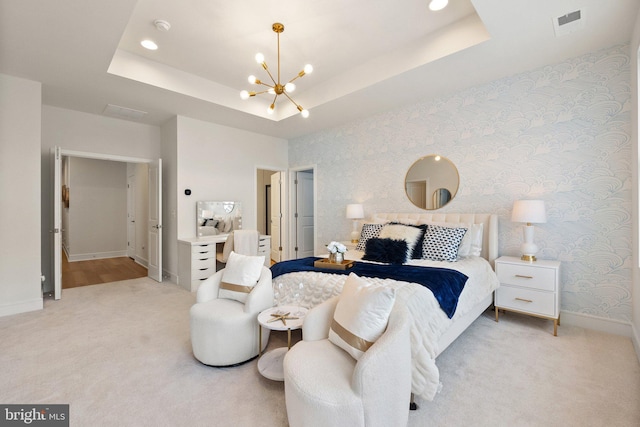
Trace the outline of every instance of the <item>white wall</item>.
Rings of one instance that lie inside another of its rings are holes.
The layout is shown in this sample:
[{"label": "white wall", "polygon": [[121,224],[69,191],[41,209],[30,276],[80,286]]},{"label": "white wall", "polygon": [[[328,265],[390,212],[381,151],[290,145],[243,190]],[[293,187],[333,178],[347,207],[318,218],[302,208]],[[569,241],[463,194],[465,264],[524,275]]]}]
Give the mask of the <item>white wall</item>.
[{"label": "white wall", "polygon": [[629,334],[632,311],[631,287],[632,261],[632,169],[630,64],[629,45],[622,45],[574,58],[441,97],[290,141],[290,168],[316,162],[318,189],[318,243],[348,238],[351,223],[343,217],[346,203],[363,202],[366,214],[389,211],[420,212],[406,199],[403,182],[406,171],[419,157],[436,153],[449,158],[458,168],[461,182],[458,194],[441,212],[492,212],[499,214],[499,242],[501,255],[518,255],[522,237],[520,224],[511,223],[510,216],[514,199],[541,198],[547,202],[548,223],[536,225],[536,241],[541,249],[539,259],[560,259],[563,321],[579,318],[597,321]]},{"label": "white wall", "polygon": [[[163,128],[163,155],[171,165],[165,165],[165,215],[169,215],[169,219],[164,219],[165,233],[164,238],[165,264],[164,268],[173,279],[177,271],[177,238],[196,237],[196,202],[200,200],[230,200],[242,202],[243,212],[243,229],[256,228],[257,169],[275,169],[286,170],[288,161],[287,140],[271,137],[185,117],[178,116],[175,123],[167,123]],[[191,196],[185,195],[184,189],[191,189]],[[175,172],[175,183],[171,175]]]},{"label": "white wall", "polygon": [[50,154],[51,148],[58,146],[65,150],[136,158],[141,159],[154,159],[160,157],[160,127],[153,126],[97,115],[89,114],[61,108],[42,105],[42,143],[41,147],[42,195],[41,202],[42,206],[42,271],[46,274],[45,290],[53,290],[53,282],[49,279],[53,276],[52,265],[52,243],[49,231],[52,227],[53,219],[52,213],[53,201],[52,174],[50,162]]},{"label": "white wall", "polygon": [[70,157],[69,162],[69,184],[70,200],[68,212],[68,247],[69,261],[126,256],[127,250],[127,163],[75,157]]},{"label": "white wall", "polygon": [[41,283],[40,186],[41,95],[41,83],[0,74],[0,234],[2,243],[0,247],[0,316],[40,309],[43,305]]}]

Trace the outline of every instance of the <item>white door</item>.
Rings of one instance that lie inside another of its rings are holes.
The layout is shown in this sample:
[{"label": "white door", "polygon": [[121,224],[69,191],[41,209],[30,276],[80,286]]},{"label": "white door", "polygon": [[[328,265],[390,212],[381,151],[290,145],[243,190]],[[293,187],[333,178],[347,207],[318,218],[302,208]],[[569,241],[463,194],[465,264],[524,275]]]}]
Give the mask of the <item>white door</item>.
[{"label": "white door", "polygon": [[53,182],[54,188],[53,195],[54,199],[53,226],[50,231],[53,235],[53,270],[54,292],[54,299],[58,301],[61,297],[62,268],[61,247],[61,211],[62,207],[61,192],[61,165],[62,159],[60,147],[54,147],[52,150],[53,175],[54,173]]},{"label": "white door", "polygon": [[148,242],[149,248],[148,277],[162,283],[162,160],[158,159],[157,163],[154,162],[149,165],[149,199]]},{"label": "white door", "polygon": [[300,258],[309,257],[314,255],[314,192],[313,171],[305,171],[303,172],[297,172],[295,181],[296,189],[296,202],[295,204],[296,210],[295,214],[296,228],[295,258]]},{"label": "white door", "polygon": [[284,183],[284,172],[278,172],[271,175],[271,205],[270,220],[271,242],[271,259],[276,262],[279,262],[283,260],[283,248],[282,244],[283,240],[283,207],[284,203],[282,195],[285,194],[283,189]]},{"label": "white door", "polygon": [[131,258],[135,258],[136,246],[136,213],[135,209],[136,203],[136,175],[128,176],[127,185],[127,255]]},{"label": "white door", "polygon": [[406,192],[409,199],[417,206],[421,208],[426,209],[427,208],[426,185],[426,181],[417,181],[413,182],[406,182]]}]

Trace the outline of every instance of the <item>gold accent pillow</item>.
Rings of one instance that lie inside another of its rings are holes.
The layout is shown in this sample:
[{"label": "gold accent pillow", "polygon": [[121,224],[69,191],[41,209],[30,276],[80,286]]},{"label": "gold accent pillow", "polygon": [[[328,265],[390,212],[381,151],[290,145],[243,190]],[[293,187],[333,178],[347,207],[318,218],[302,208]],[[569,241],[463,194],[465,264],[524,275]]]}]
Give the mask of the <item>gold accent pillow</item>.
[{"label": "gold accent pillow", "polygon": [[390,313],[395,301],[395,289],[387,286],[375,285],[351,272],[346,281],[336,307],[332,324],[329,331],[329,341],[346,351],[357,360],[366,352],[385,331]]},{"label": "gold accent pillow", "polygon": [[223,271],[218,296],[219,298],[232,299],[243,303],[246,301],[248,293],[254,288],[260,277],[264,263],[264,256],[250,256],[238,254],[232,251],[229,255],[226,265]]}]

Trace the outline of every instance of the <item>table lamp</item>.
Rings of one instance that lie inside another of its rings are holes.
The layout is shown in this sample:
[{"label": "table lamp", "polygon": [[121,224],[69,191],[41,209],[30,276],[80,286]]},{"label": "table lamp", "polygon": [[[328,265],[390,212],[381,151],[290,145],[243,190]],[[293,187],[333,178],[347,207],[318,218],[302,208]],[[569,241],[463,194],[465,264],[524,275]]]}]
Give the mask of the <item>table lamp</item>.
[{"label": "table lamp", "polygon": [[353,229],[351,235],[351,243],[357,243],[359,239],[359,233],[357,228],[358,226],[358,219],[364,219],[364,214],[363,205],[359,204],[348,204],[346,210],[346,217],[353,220]]},{"label": "table lamp", "polygon": [[546,214],[544,200],[519,200],[514,202],[511,222],[518,222],[527,223],[523,227],[523,235],[524,241],[521,246],[522,260],[531,262],[536,261],[535,255],[538,251],[538,246],[533,242],[534,234],[534,228],[533,223],[546,223]]}]

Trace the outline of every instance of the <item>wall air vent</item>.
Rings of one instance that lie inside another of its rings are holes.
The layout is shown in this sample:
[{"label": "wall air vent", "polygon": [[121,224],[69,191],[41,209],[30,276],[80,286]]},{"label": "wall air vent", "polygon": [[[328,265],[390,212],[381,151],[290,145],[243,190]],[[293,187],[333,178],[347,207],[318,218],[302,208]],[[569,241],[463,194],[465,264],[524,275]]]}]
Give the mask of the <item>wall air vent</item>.
[{"label": "wall air vent", "polygon": [[143,111],[115,105],[109,104],[104,108],[103,114],[123,119],[132,120],[139,120],[145,116],[148,112]]},{"label": "wall air vent", "polygon": [[552,19],[554,26],[555,33],[556,37],[563,36],[574,32],[583,29],[585,21],[584,16],[584,10],[578,10],[573,12],[568,13],[562,16],[556,17]]}]

